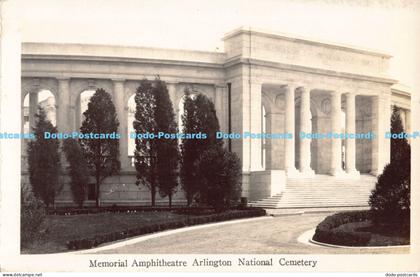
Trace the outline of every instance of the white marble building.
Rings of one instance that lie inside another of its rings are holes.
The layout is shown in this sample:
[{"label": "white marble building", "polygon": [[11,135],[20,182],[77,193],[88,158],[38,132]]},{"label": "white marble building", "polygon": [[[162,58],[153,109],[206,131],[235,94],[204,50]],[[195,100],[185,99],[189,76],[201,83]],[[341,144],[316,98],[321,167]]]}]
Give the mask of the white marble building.
[{"label": "white marble building", "polygon": [[[224,36],[224,53],[137,47],[94,45],[39,43],[22,43],[22,102],[29,96],[29,121],[32,125],[39,91],[49,91],[55,98],[57,127],[60,132],[77,131],[81,125],[84,95],[100,87],[112,94],[120,122],[120,134],[127,134],[131,128],[130,103],[140,80],[144,78],[153,79],[158,74],[167,84],[175,112],[179,113],[181,101],[186,87],[197,93],[203,93],[213,100],[223,132],[284,133],[295,134],[294,139],[243,139],[226,141],[226,146],[240,156],[243,171],[242,194],[250,200],[256,200],[283,195],[290,184],[323,175],[323,181],[333,186],[336,180],[343,180],[363,186],[363,175],[379,175],[390,158],[389,141],[382,136],[390,127],[391,106],[395,104],[402,109],[401,113],[406,130],[410,131],[410,91],[388,75],[390,54],[326,42],[316,41],[257,30],[237,29]],[[145,189],[135,186],[135,172],[131,162],[132,144],[126,136],[120,142],[121,174],[107,179],[101,189],[101,204],[149,204],[150,193]],[[299,132],[314,133],[374,133],[378,136],[373,140],[337,139],[298,139]],[[66,184],[56,202],[68,205],[72,204],[70,189]],[[179,188],[174,203],[184,203],[183,191]],[[23,148],[22,175],[27,182],[25,152]],[[158,203],[166,203],[167,199],[159,199]]]}]

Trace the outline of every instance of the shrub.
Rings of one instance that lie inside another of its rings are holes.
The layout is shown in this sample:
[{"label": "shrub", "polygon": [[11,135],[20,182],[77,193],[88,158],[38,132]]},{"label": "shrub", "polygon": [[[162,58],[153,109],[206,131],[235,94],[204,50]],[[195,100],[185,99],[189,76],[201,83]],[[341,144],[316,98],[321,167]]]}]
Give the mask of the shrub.
[{"label": "shrub", "polygon": [[22,185],[21,190],[21,246],[25,247],[38,238],[40,229],[45,217],[45,208],[41,200],[37,199],[34,195],[29,187]]},{"label": "shrub", "polygon": [[[372,192],[369,201],[371,208],[372,218],[375,223],[386,224],[390,224],[399,228],[409,229],[410,217],[410,192],[411,156],[410,146],[405,138],[403,139],[391,139],[391,160],[390,164],[386,165],[382,173],[378,178],[375,188]],[[404,132],[398,110],[395,106],[391,119],[391,133],[398,134]]]},{"label": "shrub", "polygon": [[329,216],[322,221],[317,227],[314,235],[313,240],[320,242],[331,244],[347,246],[366,246],[369,242],[371,238],[371,234],[367,232],[354,232],[337,229],[336,228],[344,224],[355,222],[361,222],[366,221],[370,219],[370,213],[367,211],[357,211],[353,212],[347,212],[339,213]]},{"label": "shrub", "polygon": [[239,159],[235,154],[226,150],[220,145],[215,145],[203,153],[202,154],[198,162],[199,174],[199,179],[201,184],[200,189],[200,201],[213,207],[217,212],[231,207],[232,203],[236,204],[239,201],[241,189],[241,167]]}]

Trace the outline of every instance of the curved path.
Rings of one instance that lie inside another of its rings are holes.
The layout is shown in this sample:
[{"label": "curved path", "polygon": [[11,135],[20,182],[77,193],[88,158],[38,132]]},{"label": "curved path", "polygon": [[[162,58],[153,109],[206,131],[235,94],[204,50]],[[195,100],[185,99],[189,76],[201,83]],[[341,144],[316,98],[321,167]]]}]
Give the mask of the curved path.
[{"label": "curved path", "polygon": [[95,253],[130,254],[248,254],[355,254],[360,253],[364,254],[369,253],[409,253],[409,247],[388,249],[348,249],[332,248],[302,243],[298,241],[298,237],[306,231],[313,228],[329,214],[324,213],[322,214],[312,214],[294,215],[262,219],[260,220],[232,223],[234,224],[215,225],[195,230],[187,230],[183,232],[153,238],[133,244],[122,246],[117,248],[95,252]]}]

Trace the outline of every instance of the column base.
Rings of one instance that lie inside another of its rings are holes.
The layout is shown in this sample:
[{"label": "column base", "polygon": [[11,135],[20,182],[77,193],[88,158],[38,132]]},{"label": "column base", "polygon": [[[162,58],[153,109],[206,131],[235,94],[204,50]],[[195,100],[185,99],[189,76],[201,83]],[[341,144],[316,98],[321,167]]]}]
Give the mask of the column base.
[{"label": "column base", "polygon": [[341,177],[343,178],[348,177],[348,176],[345,171],[341,170],[343,169],[339,169],[337,170],[335,169],[331,171],[330,174],[331,175],[337,177]]},{"label": "column base", "polygon": [[355,169],[351,170],[346,171],[346,175],[349,177],[355,178],[359,178],[360,176],[360,172]]},{"label": "column base", "polygon": [[294,167],[293,167],[286,169],[286,176],[289,178],[299,177],[300,176],[300,172]]},{"label": "column base", "polygon": [[315,171],[310,168],[306,168],[308,169],[300,169],[299,176],[300,177],[307,178],[315,176]]},{"label": "column base", "polygon": [[371,175],[376,176],[376,177],[380,175],[380,172],[377,170],[373,170],[368,173]]}]

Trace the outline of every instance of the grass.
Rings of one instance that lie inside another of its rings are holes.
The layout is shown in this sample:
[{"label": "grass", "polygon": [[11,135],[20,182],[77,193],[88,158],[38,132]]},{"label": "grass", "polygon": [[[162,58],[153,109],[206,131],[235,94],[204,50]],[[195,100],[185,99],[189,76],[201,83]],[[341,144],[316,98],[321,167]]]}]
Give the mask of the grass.
[{"label": "grass", "polygon": [[148,212],[126,213],[106,213],[90,214],[68,215],[48,215],[41,228],[41,233],[38,238],[34,240],[32,244],[21,250],[22,254],[34,254],[64,252],[68,251],[65,245],[66,241],[87,237],[91,237],[95,235],[127,230],[127,229],[142,226],[146,226],[151,224],[167,222],[173,220],[181,219],[187,217],[187,215],[177,214],[168,211],[162,212],[163,211],[156,212],[146,211]]},{"label": "grass", "polygon": [[218,213],[211,210],[204,210],[193,214],[167,211],[144,211],[136,212],[134,211],[117,213],[107,212],[91,214],[59,215],[48,215],[42,224],[39,233],[31,237],[31,244],[21,248],[21,254],[41,254],[63,252],[70,251],[67,249],[81,249],[94,247],[101,244],[126,238],[169,229],[174,228],[181,228],[181,226],[202,224],[221,221],[265,215],[265,211],[261,209],[243,210],[237,210],[233,209]]}]

